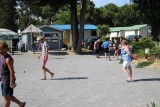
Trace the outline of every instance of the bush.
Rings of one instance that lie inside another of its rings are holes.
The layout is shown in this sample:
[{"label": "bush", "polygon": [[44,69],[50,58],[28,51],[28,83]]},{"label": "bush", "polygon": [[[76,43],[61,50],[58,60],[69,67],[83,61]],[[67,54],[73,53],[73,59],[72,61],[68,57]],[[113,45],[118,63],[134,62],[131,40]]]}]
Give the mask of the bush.
[{"label": "bush", "polygon": [[149,60],[151,61],[146,61],[138,63],[136,67],[137,68],[143,68],[144,66],[148,66],[154,62],[153,60]]},{"label": "bush", "polygon": [[142,38],[142,40],[141,38],[139,42],[134,42],[132,43],[133,53],[137,53],[142,52],[139,50],[143,50],[144,52],[145,48],[149,48],[150,49],[156,46],[155,45],[155,44],[152,40],[152,38]]},{"label": "bush", "polygon": [[159,54],[160,56],[160,47],[158,42],[154,42],[155,46],[151,49],[150,54],[153,55],[154,55],[155,59]]},{"label": "bush", "polygon": [[137,54],[138,54],[139,57],[142,58],[145,56],[145,51],[141,49],[139,49]]}]

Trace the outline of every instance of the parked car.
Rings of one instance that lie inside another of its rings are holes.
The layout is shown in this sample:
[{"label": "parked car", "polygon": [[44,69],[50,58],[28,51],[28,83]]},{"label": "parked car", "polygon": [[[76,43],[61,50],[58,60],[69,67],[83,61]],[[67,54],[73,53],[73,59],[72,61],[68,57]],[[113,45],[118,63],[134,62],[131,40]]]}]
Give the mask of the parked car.
[{"label": "parked car", "polygon": [[[92,50],[94,50],[94,42],[100,38],[97,36],[91,36],[93,37],[89,37],[86,41],[86,45],[87,49]],[[100,42],[100,46],[101,48],[101,44]]]},{"label": "parked car", "polygon": [[142,37],[141,35],[128,35],[126,38],[126,40],[130,41],[134,41],[135,39],[136,42],[140,40],[138,39]]}]

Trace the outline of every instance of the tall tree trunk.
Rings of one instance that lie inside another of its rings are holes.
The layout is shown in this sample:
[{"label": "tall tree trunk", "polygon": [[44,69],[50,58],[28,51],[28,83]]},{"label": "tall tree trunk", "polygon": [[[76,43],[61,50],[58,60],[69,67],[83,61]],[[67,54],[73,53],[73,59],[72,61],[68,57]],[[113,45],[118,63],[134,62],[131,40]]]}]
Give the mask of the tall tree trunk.
[{"label": "tall tree trunk", "polygon": [[71,27],[72,33],[71,31],[72,37],[72,42],[73,40],[72,45],[72,51],[76,53],[78,41],[79,34],[78,33],[78,24],[77,11],[77,0],[73,0],[71,3]]},{"label": "tall tree trunk", "polygon": [[31,13],[32,15],[31,11],[30,7],[29,9],[28,7],[28,26],[32,24]]},{"label": "tall tree trunk", "polygon": [[48,26],[52,25],[51,24],[51,16],[49,16],[49,19],[48,17],[47,22]]},{"label": "tall tree trunk", "polygon": [[88,0],[82,0],[82,3],[80,15],[80,28],[78,41],[77,52],[78,53],[80,53],[82,48],[82,42],[84,39],[84,29],[85,19],[85,15],[88,2]]},{"label": "tall tree trunk", "polygon": [[160,26],[152,25],[152,30],[151,35],[153,36],[153,40],[159,42],[159,38],[158,38],[160,31]]}]

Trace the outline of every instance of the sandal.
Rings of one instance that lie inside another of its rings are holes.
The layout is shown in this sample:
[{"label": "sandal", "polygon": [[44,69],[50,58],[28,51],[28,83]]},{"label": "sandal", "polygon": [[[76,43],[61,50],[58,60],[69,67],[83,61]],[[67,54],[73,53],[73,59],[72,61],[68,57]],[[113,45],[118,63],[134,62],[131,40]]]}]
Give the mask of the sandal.
[{"label": "sandal", "polygon": [[53,78],[54,74],[53,72],[51,75],[51,80]]},{"label": "sandal", "polygon": [[21,107],[25,107],[26,103],[25,101]]},{"label": "sandal", "polygon": [[40,80],[47,80],[43,78],[43,79]]},{"label": "sandal", "polygon": [[126,80],[126,82],[134,82],[134,80]]}]

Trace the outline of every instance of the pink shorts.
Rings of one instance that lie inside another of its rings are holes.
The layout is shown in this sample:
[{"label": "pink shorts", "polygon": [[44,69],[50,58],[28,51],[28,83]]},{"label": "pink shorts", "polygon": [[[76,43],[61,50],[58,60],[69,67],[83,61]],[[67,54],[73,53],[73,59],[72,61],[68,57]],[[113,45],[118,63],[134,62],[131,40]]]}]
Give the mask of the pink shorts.
[{"label": "pink shorts", "polygon": [[49,58],[44,55],[42,55],[42,67],[45,67],[46,63],[48,59]]}]

